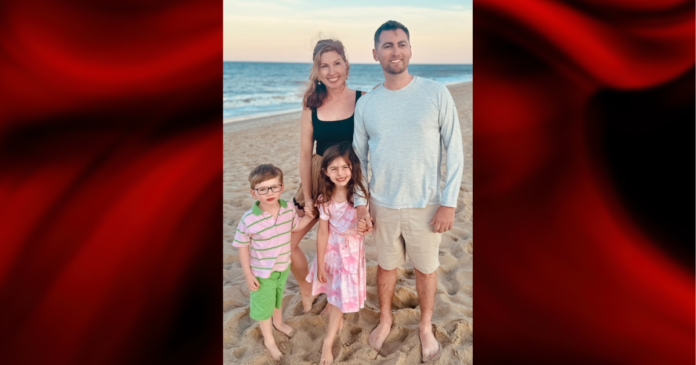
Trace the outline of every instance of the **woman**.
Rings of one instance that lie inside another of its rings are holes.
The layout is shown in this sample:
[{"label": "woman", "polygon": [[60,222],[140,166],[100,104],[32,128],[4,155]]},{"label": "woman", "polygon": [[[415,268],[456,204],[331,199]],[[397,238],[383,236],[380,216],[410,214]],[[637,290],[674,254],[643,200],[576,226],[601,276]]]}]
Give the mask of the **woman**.
[{"label": "woman", "polygon": [[[311,294],[312,284],[305,280],[308,273],[308,265],[305,255],[299,247],[299,243],[309,230],[316,224],[318,218],[314,202],[323,152],[329,147],[347,141],[352,143],[354,123],[353,116],[356,102],[364,92],[353,90],[347,87],[347,83],[350,67],[346,57],[344,47],[340,41],[327,39],[317,42],[313,54],[314,62],[310,72],[310,84],[304,96],[301,120],[300,173],[301,185],[294,199],[295,205],[315,220],[303,229],[292,233],[291,244],[291,270],[298,283],[302,297],[303,309],[305,313],[310,312],[314,298]],[[313,153],[316,141],[316,154]]]}]

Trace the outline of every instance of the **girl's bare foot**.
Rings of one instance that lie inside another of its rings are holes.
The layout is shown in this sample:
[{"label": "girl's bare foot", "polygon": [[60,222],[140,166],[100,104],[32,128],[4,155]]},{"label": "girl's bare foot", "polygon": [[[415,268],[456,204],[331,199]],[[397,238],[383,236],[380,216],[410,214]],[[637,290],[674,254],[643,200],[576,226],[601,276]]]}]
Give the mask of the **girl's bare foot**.
[{"label": "girl's bare foot", "polygon": [[332,353],[331,346],[332,348],[332,343],[327,343],[328,342],[324,341],[322,349],[322,352],[320,361],[320,365],[328,365],[332,364],[334,359]]},{"label": "girl's bare foot", "polygon": [[279,332],[283,333],[285,335],[289,338],[290,338],[294,335],[295,331],[292,327],[288,325],[283,322],[281,322],[277,324],[273,322],[273,327]]},{"label": "girl's bare foot", "polygon": [[283,354],[280,351],[277,346],[275,342],[271,343],[264,341],[264,344],[269,352],[271,356],[275,361],[279,361]]}]

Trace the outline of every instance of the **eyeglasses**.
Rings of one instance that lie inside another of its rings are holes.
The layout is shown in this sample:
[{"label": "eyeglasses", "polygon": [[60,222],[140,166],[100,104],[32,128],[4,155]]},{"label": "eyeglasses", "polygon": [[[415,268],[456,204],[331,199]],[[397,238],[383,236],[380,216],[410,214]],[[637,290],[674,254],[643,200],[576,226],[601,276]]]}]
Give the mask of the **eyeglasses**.
[{"label": "eyeglasses", "polygon": [[277,193],[280,192],[281,188],[282,188],[283,184],[279,184],[281,185],[274,185],[270,187],[264,187],[256,189],[252,189],[255,190],[260,195],[264,195],[268,194],[269,190],[273,192],[273,193]]}]

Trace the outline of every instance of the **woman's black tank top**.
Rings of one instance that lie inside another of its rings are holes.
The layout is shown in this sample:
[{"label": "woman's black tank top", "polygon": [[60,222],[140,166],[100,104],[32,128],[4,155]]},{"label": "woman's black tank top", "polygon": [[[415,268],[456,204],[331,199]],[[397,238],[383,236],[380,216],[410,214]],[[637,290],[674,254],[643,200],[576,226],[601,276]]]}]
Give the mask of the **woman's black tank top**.
[{"label": "woman's black tank top", "polygon": [[[341,142],[348,141],[352,143],[353,139],[354,125],[354,114],[348,118],[343,120],[325,122],[318,119],[316,109],[312,109],[312,120],[314,141],[316,139],[316,154],[323,156],[326,149]],[[356,89],[356,103],[363,93]]]}]

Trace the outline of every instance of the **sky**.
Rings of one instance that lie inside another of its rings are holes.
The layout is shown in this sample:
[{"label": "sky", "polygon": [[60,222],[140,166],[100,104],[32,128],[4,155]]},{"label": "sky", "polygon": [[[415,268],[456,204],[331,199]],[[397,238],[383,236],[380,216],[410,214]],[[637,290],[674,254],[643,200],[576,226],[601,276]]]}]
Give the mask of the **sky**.
[{"label": "sky", "polygon": [[223,0],[223,61],[310,62],[313,49],[319,39],[329,38],[338,39],[344,44],[349,62],[354,63],[376,63],[372,57],[374,31],[387,20],[397,20],[409,29],[412,52],[411,64],[472,64],[472,0],[457,1],[451,0],[424,0],[378,1],[379,5],[373,5],[376,1],[358,0],[337,4],[330,2],[302,0]]}]

